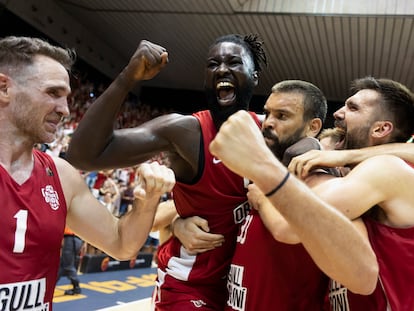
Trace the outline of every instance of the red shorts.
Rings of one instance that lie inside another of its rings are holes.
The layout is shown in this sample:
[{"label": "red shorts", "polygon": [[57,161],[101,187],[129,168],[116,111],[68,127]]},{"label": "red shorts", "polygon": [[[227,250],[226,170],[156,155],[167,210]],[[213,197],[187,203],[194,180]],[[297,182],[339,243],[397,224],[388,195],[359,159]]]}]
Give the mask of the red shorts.
[{"label": "red shorts", "polygon": [[167,274],[166,274],[162,283],[158,277],[153,296],[153,303],[156,311],[212,311],[223,310],[226,303],[227,295],[226,280],[223,280],[223,284],[214,286],[208,285],[195,284],[188,282],[176,279]]}]

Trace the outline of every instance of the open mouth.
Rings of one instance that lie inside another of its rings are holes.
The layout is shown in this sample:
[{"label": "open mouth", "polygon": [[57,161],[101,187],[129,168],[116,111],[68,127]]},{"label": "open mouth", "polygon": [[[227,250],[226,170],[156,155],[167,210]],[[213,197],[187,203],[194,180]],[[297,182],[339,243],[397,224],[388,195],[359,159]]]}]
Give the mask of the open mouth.
[{"label": "open mouth", "polygon": [[344,149],[345,145],[345,141],[346,133],[345,129],[337,127],[336,128],[336,129],[341,138],[340,139],[336,144],[335,142],[335,150],[340,150]]},{"label": "open mouth", "polygon": [[233,84],[229,82],[225,81],[223,81],[218,83],[216,87],[217,95],[218,102],[222,105],[226,105],[230,104],[234,101],[235,97],[235,88]]}]

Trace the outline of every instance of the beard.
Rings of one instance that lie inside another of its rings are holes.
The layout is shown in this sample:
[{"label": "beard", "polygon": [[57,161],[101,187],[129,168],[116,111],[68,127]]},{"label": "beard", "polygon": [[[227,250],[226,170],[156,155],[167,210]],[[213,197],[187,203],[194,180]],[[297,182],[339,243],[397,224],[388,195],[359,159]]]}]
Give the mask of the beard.
[{"label": "beard", "polygon": [[304,138],[304,127],[300,127],[302,128],[297,129],[294,133],[284,140],[280,140],[270,129],[264,128],[262,131],[263,136],[267,139],[266,141],[267,145],[274,155],[282,162],[285,151],[291,146],[303,138]]},{"label": "beard", "polygon": [[250,101],[252,97],[253,93],[253,87],[249,86],[239,89],[235,89],[235,102],[227,106],[221,106],[217,99],[217,94],[216,90],[210,88],[206,88],[205,91],[207,99],[207,106],[212,116],[214,123],[219,130],[221,124],[225,122],[229,116],[240,110],[248,110]]},{"label": "beard", "polygon": [[345,136],[344,149],[357,149],[367,147],[369,146],[369,139],[368,141],[369,134],[371,127],[369,126],[365,126],[349,131],[347,129]]},{"label": "beard", "polygon": [[371,124],[359,127],[352,130],[348,130],[344,122],[340,120],[336,120],[334,124],[337,127],[341,129],[345,132],[344,138],[343,149],[356,149],[363,148],[369,146],[369,133],[371,128]]}]

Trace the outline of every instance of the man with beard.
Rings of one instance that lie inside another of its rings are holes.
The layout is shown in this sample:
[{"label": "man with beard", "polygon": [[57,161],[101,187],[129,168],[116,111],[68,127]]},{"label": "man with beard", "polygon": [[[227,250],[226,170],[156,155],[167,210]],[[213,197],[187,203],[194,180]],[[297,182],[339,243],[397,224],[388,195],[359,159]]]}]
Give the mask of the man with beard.
[{"label": "man with beard", "polygon": [[[324,307],[328,284],[328,279],[314,262],[295,234],[290,232],[289,226],[281,215],[272,206],[270,202],[256,186],[250,184],[248,194],[249,202],[255,207],[246,218],[240,229],[228,279],[229,296],[226,310],[268,310],[270,305],[277,306],[277,310],[310,310],[321,311]],[[272,152],[284,165],[288,165],[292,157],[311,149],[322,149],[316,138],[320,131],[327,112],[326,98],[317,87],[305,81],[289,80],[278,83],[274,86],[264,108],[266,116],[262,126],[262,131],[266,144]],[[359,250],[356,260],[357,264],[363,262],[363,268],[369,263],[375,263],[375,258],[368,248],[357,246],[358,243],[363,243],[361,239],[354,247]],[[306,181],[310,184],[323,180],[337,172],[319,169]],[[365,293],[366,289],[354,287],[354,290]],[[257,257],[260,261],[260,265],[257,264]],[[367,284],[371,281],[368,277]]]},{"label": "man with beard", "polygon": [[[229,295],[226,310],[257,310],[261,311],[269,310],[269,305],[280,311],[299,310],[319,311],[323,309],[328,283],[328,279],[325,275],[317,266],[301,244],[291,244],[290,238],[281,238],[279,232],[283,231],[286,223],[262,193],[253,186],[249,186],[248,199],[254,207],[246,218],[240,229],[228,279],[228,285]],[[318,140],[314,138],[319,134],[327,113],[327,105],[325,97],[319,89],[311,83],[295,80],[287,80],[274,85],[264,107],[265,119],[262,125],[262,132],[268,147],[279,160],[286,165],[297,152],[304,152],[310,149],[321,149]]]},{"label": "man with beard", "polygon": [[[413,283],[414,271],[411,261],[414,254],[414,195],[411,186],[414,182],[414,170],[401,158],[391,155],[380,155],[372,157],[353,167],[347,176],[322,182],[311,190],[303,185],[299,180],[288,174],[286,168],[272,156],[260,136],[260,131],[253,127],[250,121],[242,112],[237,112],[225,122],[210,146],[211,152],[225,163],[232,170],[252,180],[261,191],[267,195],[276,209],[281,213],[319,267],[330,275],[333,280],[329,295],[332,310],[414,310]],[[335,112],[336,125],[345,131],[345,147],[357,148],[389,143],[406,141],[414,131],[414,95],[404,86],[392,80],[367,77],[353,82],[353,95],[345,101],[345,106]],[[375,266],[355,269],[357,263],[354,251],[355,241],[351,236],[354,232],[355,228],[346,225],[343,216],[354,221],[370,243],[378,261],[379,275],[372,284],[372,272],[368,282],[363,275]],[[354,288],[365,284],[368,295],[356,295]],[[290,165],[292,170],[300,174],[300,166]],[[333,206],[342,213],[334,214]]]},{"label": "man with beard", "polygon": [[[177,210],[181,217],[198,215],[207,220],[209,225],[205,230],[215,234],[206,236],[206,242],[212,250],[197,254],[190,254],[174,236],[158,248],[158,267],[157,291],[155,295],[156,310],[219,310],[224,308],[226,296],[226,278],[234,248],[240,219],[245,215],[247,207],[245,182],[241,177],[231,172],[218,160],[211,155],[208,149],[209,144],[222,124],[230,115],[239,110],[248,108],[254,87],[257,85],[262,63],[267,63],[262,44],[256,36],[227,35],[217,39],[209,49],[205,74],[205,87],[210,110],[202,111],[189,116],[177,114],[164,115],[131,129],[113,130],[113,124],[120,107],[129,91],[138,81],[152,78],[168,60],[165,48],[143,40],[127,66],[110,86],[87,111],[74,134],[67,153],[67,159],[79,168],[90,171],[113,167],[128,167],[147,160],[152,156],[162,151],[167,153],[178,182],[173,190],[173,195]],[[260,123],[255,114],[250,113],[252,119],[258,128]]]},{"label": "man with beard", "polygon": [[[294,233],[290,234],[288,224],[259,190],[253,185],[249,185],[248,199],[254,208],[246,217],[239,230],[235,252],[228,277],[228,288],[229,294],[226,310],[269,310],[269,306],[277,306],[277,310],[311,310],[319,311],[324,308],[329,279],[316,265]],[[308,150],[321,149],[319,142],[315,138],[320,131],[327,112],[327,105],[325,97],[317,87],[308,82],[296,80],[288,80],[275,84],[264,107],[265,119],[262,125],[262,132],[268,147],[284,165],[288,165],[291,158]],[[355,241],[354,250],[358,250],[355,260],[355,267],[366,267],[371,264],[375,267],[375,256],[367,245],[360,247],[365,242],[361,238]],[[182,223],[192,221],[189,218],[175,222],[174,234],[186,245],[186,235],[188,230],[182,229]],[[318,169],[306,181],[310,183],[327,178],[336,171],[332,171]],[[367,275],[366,284],[374,283],[376,274]],[[356,291],[366,294],[366,288],[352,287]],[[200,247],[194,241],[193,248]],[[348,281],[341,275],[343,281]]]}]

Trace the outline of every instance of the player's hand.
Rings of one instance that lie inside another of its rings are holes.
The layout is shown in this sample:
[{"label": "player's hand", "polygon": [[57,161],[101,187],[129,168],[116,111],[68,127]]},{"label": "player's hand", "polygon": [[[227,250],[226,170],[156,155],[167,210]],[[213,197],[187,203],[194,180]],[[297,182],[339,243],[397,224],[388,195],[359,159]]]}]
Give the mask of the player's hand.
[{"label": "player's hand", "polygon": [[175,184],[175,176],[172,170],[164,165],[162,165],[155,161],[149,163],[144,163],[139,166],[137,172],[138,178],[138,182],[134,190],[134,197],[140,199],[147,199],[151,196],[160,196],[165,193],[171,191]]},{"label": "player's hand", "polygon": [[288,167],[289,171],[297,176],[297,177],[302,178],[308,176],[309,172],[315,169],[323,167],[341,167],[347,165],[348,160],[347,157],[348,155],[346,151],[340,150],[331,150],[327,151],[315,150],[311,150],[301,155],[294,157],[291,161]]},{"label": "player's hand", "polygon": [[178,218],[174,221],[173,228],[173,233],[180,241],[189,253],[194,255],[198,253],[202,253],[213,249],[221,246],[224,242],[224,236],[220,234],[215,234],[209,233],[210,229],[206,220],[202,218],[197,216],[185,218]]},{"label": "player's hand", "polygon": [[260,168],[262,160],[267,157],[275,158],[267,146],[261,131],[248,112],[241,110],[230,116],[227,121],[223,123],[217,135],[211,143],[209,147],[212,154],[219,159],[231,170],[237,174],[245,177],[250,180],[255,180],[255,176],[260,175]]},{"label": "player's hand", "polygon": [[133,56],[131,58],[126,70],[128,78],[134,81],[148,80],[151,79],[159,73],[165,66],[168,62],[168,53],[164,47],[158,45],[146,40],[142,40]]},{"label": "player's hand", "polygon": [[267,199],[261,190],[254,184],[249,184],[248,187],[247,198],[250,204],[254,209],[259,210],[260,210],[260,206],[262,205],[263,201],[267,200]]}]

